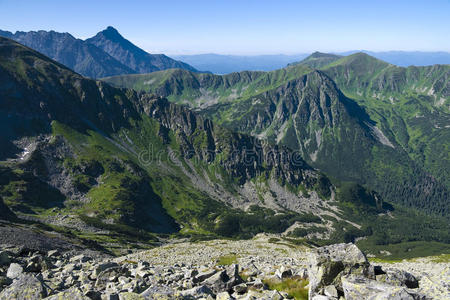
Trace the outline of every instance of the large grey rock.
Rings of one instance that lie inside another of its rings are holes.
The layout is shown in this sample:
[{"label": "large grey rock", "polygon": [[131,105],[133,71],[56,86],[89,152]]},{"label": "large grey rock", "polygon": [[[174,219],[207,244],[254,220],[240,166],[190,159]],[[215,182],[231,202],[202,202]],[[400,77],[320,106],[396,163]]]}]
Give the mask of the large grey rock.
[{"label": "large grey rock", "polygon": [[417,279],[411,274],[410,273],[403,270],[394,269],[388,268],[390,269],[384,269],[382,270],[386,273],[384,274],[376,275],[376,280],[379,281],[398,286],[404,286],[410,288],[417,288],[419,287],[419,283]]},{"label": "large grey rock", "polygon": [[280,267],[282,268],[277,269],[277,271],[275,273],[276,276],[281,279],[292,277],[293,273],[291,269],[287,268],[284,266]]},{"label": "large grey rock", "polygon": [[176,299],[175,292],[172,288],[166,286],[160,285],[154,285],[149,288],[142,293],[140,295],[144,297],[146,299]]},{"label": "large grey rock", "polygon": [[13,300],[15,299],[20,300],[32,300],[43,299],[47,294],[47,293],[41,281],[35,277],[27,275],[22,275],[18,278],[9,286],[0,293],[0,300]]},{"label": "large grey rock", "polygon": [[337,244],[315,249],[309,254],[308,259],[309,291],[309,298],[310,300],[316,295],[324,295],[324,287],[331,285],[335,286],[338,291],[343,292],[341,281],[341,277],[352,274],[360,275],[375,279],[373,268],[371,267],[364,254],[358,249],[356,245],[350,243],[348,244]]},{"label": "large grey rock", "polygon": [[95,269],[93,273],[93,277],[96,278],[97,278],[98,275],[104,271],[110,268],[118,267],[119,265],[117,263],[113,262],[106,262],[98,265]]},{"label": "large grey rock", "polygon": [[84,295],[83,294],[80,289],[74,287],[64,291],[63,291],[49,297],[45,298],[45,300],[59,300],[63,299],[74,300],[91,300],[90,298]]},{"label": "large grey rock", "polygon": [[211,270],[206,270],[201,272],[195,276],[196,280],[199,282],[201,282],[217,273],[217,271],[213,269],[209,269]]},{"label": "large grey rock", "polygon": [[216,299],[217,300],[231,300],[235,298],[232,298],[228,292],[221,292],[217,294]]},{"label": "large grey rock", "polygon": [[384,299],[397,300],[425,300],[426,297],[414,291],[404,287],[394,286],[356,275],[342,276],[342,285],[344,292],[345,300],[358,300],[362,299],[373,300],[380,300]]},{"label": "large grey rock", "polygon": [[11,263],[8,269],[7,273],[7,277],[11,279],[14,279],[18,277],[23,273],[23,269],[22,266],[16,263]]},{"label": "large grey rock", "polygon": [[188,298],[191,297],[196,297],[196,298],[201,296],[205,297],[209,295],[213,295],[213,293],[211,289],[205,285],[200,285],[202,286],[195,287],[191,289],[182,291],[180,294],[184,297]]}]

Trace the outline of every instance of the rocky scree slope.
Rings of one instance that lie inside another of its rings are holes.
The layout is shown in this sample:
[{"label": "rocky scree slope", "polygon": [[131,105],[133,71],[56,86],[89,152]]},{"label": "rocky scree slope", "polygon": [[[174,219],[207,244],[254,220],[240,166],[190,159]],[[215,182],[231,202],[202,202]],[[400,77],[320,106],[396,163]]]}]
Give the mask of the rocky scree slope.
[{"label": "rocky scree slope", "polygon": [[[116,239],[133,237],[153,240],[146,232],[177,232],[182,225],[184,231],[224,235],[254,234],[264,230],[279,232],[302,220],[321,222],[319,218],[312,218],[304,213],[333,214],[333,189],[328,180],[285,147],[272,146],[252,137],[225,129],[183,107],[172,104],[161,98],[128,90],[114,88],[102,82],[83,78],[61,65],[32,50],[3,37],[0,41],[1,94],[0,119],[3,130],[1,136],[2,146],[0,173],[1,194],[4,203],[21,219],[49,224],[56,230],[66,227],[74,229],[72,234],[85,237],[86,233]],[[110,233],[123,234],[120,238]],[[231,221],[235,226],[227,229]]]},{"label": "rocky scree slope", "polygon": [[340,244],[314,249],[289,246],[282,242],[270,242],[269,236],[260,235],[251,240],[243,241],[218,240],[196,243],[176,243],[116,258],[102,257],[95,253],[78,253],[55,250],[40,252],[23,248],[3,247],[0,251],[0,299],[59,299],[63,298],[92,299],[296,299],[446,299],[448,293],[449,263],[426,263],[426,272],[412,274],[400,268],[385,264],[381,266],[369,263],[363,253],[353,244]]}]

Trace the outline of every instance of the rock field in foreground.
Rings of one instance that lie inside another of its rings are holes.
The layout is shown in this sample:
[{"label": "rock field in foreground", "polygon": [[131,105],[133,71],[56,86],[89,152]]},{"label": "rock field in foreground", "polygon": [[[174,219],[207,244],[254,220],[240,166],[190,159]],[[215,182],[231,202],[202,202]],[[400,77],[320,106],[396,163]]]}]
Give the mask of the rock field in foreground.
[{"label": "rock field in foreground", "polygon": [[[190,242],[171,243],[161,247],[120,257],[105,257],[92,253],[75,255],[71,252],[61,253],[57,250],[41,253],[21,248],[0,248],[0,300],[23,299],[110,299],[260,299],[287,299],[293,295],[306,297],[309,285],[309,299],[450,299],[450,263],[438,263],[426,258],[390,264],[370,264],[363,253],[354,244],[340,244],[314,249],[293,246],[280,240],[269,239],[268,235],[260,235],[252,240],[239,241],[217,240],[194,243]],[[290,289],[283,289],[289,284]]]}]

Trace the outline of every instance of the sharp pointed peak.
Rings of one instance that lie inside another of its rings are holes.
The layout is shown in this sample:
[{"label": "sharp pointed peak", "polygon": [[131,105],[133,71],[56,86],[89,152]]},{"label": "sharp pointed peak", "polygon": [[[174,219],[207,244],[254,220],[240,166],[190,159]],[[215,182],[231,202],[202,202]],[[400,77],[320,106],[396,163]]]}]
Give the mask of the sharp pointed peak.
[{"label": "sharp pointed peak", "polygon": [[102,35],[108,38],[112,39],[123,38],[122,36],[117,29],[112,26],[108,26],[107,28],[102,31],[98,33],[98,35]]}]

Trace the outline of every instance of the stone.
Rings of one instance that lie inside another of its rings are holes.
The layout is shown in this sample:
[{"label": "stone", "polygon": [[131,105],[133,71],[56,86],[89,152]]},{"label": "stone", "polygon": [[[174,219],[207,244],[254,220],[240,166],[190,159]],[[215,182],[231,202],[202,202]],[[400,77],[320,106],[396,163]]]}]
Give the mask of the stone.
[{"label": "stone", "polygon": [[23,269],[22,266],[16,263],[11,263],[8,269],[7,274],[6,276],[11,279],[14,279],[18,277],[23,273]]},{"label": "stone", "polygon": [[309,299],[311,300],[314,295],[322,294],[323,287],[330,285],[334,285],[338,291],[343,292],[342,289],[341,277],[352,274],[356,274],[375,279],[374,271],[371,267],[364,254],[352,243],[346,244],[337,244],[315,249],[309,254],[308,259],[309,291]]},{"label": "stone", "polygon": [[408,272],[402,270],[394,269],[386,269],[382,271],[386,274],[382,274],[376,275],[376,280],[379,281],[398,286],[404,286],[410,288],[417,288],[419,287],[419,283],[417,279],[413,275]]},{"label": "stone", "polygon": [[153,285],[146,290],[142,293],[140,295],[144,297],[146,299],[174,299],[174,297],[175,291],[171,288],[167,286],[157,285]]},{"label": "stone", "polygon": [[275,275],[281,279],[292,277],[293,273],[291,269],[286,268],[286,267],[283,266],[275,272]]},{"label": "stone", "polygon": [[187,279],[193,278],[197,275],[199,274],[197,270],[195,269],[192,269],[188,270],[188,271],[184,273],[184,277]]},{"label": "stone", "polygon": [[208,286],[204,285],[200,285],[202,286],[195,287],[191,289],[182,291],[181,292],[180,294],[184,297],[190,297],[188,296],[195,297],[201,296],[213,295],[213,293],[211,289]]},{"label": "stone", "polygon": [[75,287],[73,287],[65,291],[63,291],[49,297],[45,298],[45,300],[59,300],[63,299],[78,300],[91,300],[91,299],[82,293],[81,290]]},{"label": "stone", "polygon": [[208,270],[201,272],[197,275],[195,277],[198,282],[201,282],[217,273],[217,271],[213,269],[209,270]]},{"label": "stone", "polygon": [[228,292],[224,291],[226,292],[221,292],[216,295],[216,300],[231,300],[233,299]]},{"label": "stone", "polygon": [[113,262],[106,262],[98,265],[95,269],[93,273],[93,277],[96,278],[102,272],[110,268],[120,267],[119,266],[117,263]]},{"label": "stone", "polygon": [[60,254],[59,250],[51,250],[47,252],[47,257],[55,257],[60,256]]},{"label": "stone", "polygon": [[68,261],[72,262],[77,263],[83,263],[87,262],[91,260],[91,258],[82,254],[75,256],[69,259],[71,260]]},{"label": "stone", "polygon": [[119,300],[146,300],[143,296],[133,292],[123,292],[119,294]]},{"label": "stone", "polygon": [[331,297],[338,298],[338,292],[334,285],[329,285],[324,288],[324,294],[327,296]]},{"label": "stone", "polygon": [[213,290],[215,292],[226,290],[227,290],[227,286],[226,284],[229,279],[230,279],[227,274],[225,270],[216,273],[204,281],[203,283]]},{"label": "stone", "polygon": [[30,300],[43,299],[47,294],[47,293],[41,281],[35,277],[28,275],[21,275],[9,286],[0,293],[0,300],[10,300],[15,299],[26,300]]},{"label": "stone", "polygon": [[233,288],[234,291],[239,294],[243,294],[247,292],[248,288],[247,284],[243,283],[237,285],[236,284]]},{"label": "stone", "polygon": [[342,276],[342,284],[344,292],[344,296],[346,300],[358,300],[362,299],[375,300],[389,299],[394,300],[422,300],[426,299],[425,296],[404,287],[394,286],[381,282],[356,275]]}]

